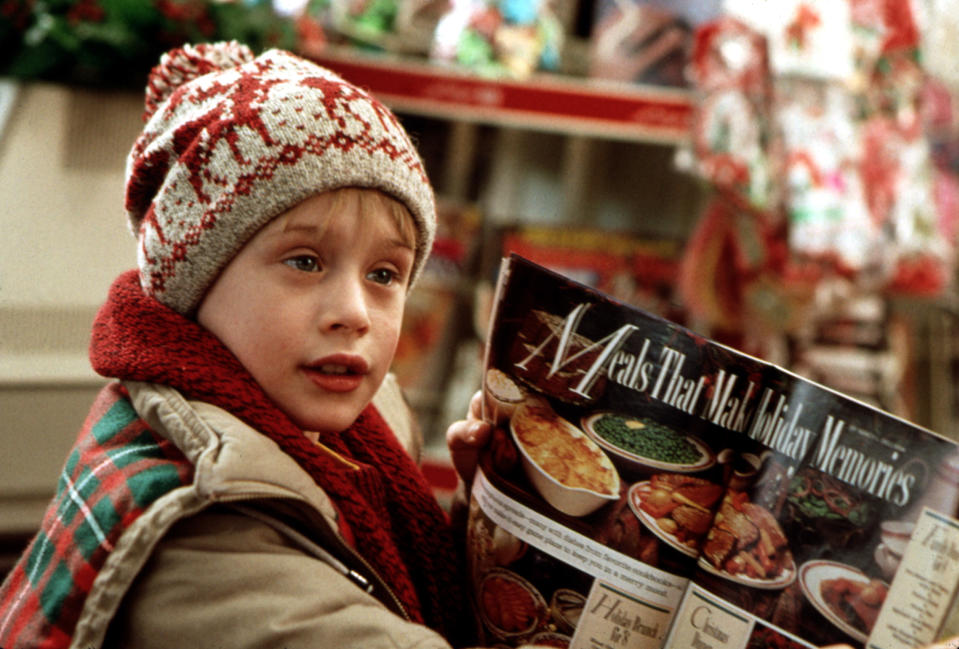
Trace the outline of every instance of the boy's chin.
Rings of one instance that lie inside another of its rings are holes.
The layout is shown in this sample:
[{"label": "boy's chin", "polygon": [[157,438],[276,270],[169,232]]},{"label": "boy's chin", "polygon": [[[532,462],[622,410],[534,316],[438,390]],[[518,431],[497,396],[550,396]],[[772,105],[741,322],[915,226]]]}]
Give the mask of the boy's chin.
[{"label": "boy's chin", "polygon": [[359,416],[362,410],[350,409],[336,408],[337,412],[326,411],[321,414],[317,414],[313,416],[306,415],[301,418],[293,419],[302,430],[312,432],[323,434],[337,433],[347,429],[354,423]]}]

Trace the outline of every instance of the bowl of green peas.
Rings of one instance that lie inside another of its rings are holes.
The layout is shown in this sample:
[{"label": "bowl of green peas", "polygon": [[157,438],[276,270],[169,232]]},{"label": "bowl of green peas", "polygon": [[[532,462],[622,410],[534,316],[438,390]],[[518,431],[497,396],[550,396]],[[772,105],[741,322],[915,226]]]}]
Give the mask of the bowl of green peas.
[{"label": "bowl of green peas", "polygon": [[684,473],[698,472],[711,467],[716,461],[715,455],[707,445],[694,436],[682,433],[658,421],[652,419],[611,412],[592,413],[583,419],[583,428],[592,439],[611,455],[618,464],[637,471],[662,470]]}]

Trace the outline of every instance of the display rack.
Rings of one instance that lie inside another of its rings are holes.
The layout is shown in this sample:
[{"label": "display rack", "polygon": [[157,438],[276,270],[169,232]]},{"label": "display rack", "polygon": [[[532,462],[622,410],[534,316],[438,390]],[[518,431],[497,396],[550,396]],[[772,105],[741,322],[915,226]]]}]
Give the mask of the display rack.
[{"label": "display rack", "polygon": [[347,50],[328,49],[314,59],[360,86],[367,88],[395,110],[448,120],[630,141],[675,144],[687,139],[693,107],[688,91],[543,73],[521,80],[495,79],[478,76],[464,69],[386,55],[377,55]]}]

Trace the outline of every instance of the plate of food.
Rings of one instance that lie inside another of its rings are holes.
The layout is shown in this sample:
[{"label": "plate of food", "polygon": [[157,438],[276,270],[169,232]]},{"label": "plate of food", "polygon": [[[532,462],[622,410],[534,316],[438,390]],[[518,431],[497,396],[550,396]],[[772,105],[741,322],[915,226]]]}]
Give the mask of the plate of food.
[{"label": "plate of food", "polygon": [[512,571],[502,568],[493,568],[483,576],[478,588],[477,601],[480,615],[486,627],[501,639],[518,639],[529,636],[538,631],[547,618],[549,610],[544,599],[538,590],[529,582]]},{"label": "plate of food", "polygon": [[865,643],[888,593],[888,586],[885,582],[871,577],[855,567],[829,560],[811,560],[802,565],[799,572],[799,583],[804,596],[830,622],[855,640]]},{"label": "plate of food", "polygon": [[694,557],[698,555],[702,538],[708,530],[713,520],[713,508],[722,495],[722,487],[699,478],[678,474],[655,474],[651,480],[639,482],[630,487],[628,495],[628,505],[641,523],[659,538],[682,553]]},{"label": "plate of food", "polygon": [[740,567],[732,571],[717,567],[703,557],[698,561],[698,566],[707,572],[745,586],[762,590],[777,590],[784,589],[796,580],[795,562],[791,560],[787,567],[783,569],[773,576],[753,576]]},{"label": "plate of food", "polygon": [[705,470],[715,463],[715,455],[707,445],[694,436],[678,432],[666,425],[651,419],[610,412],[598,412],[583,419],[583,427],[590,437],[615,459],[633,469],[645,470],[654,469],[664,471],[687,473]]},{"label": "plate of food", "polygon": [[795,562],[788,545],[788,540],[776,518],[765,508],[749,501],[746,493],[730,491],[725,495],[710,529],[702,543],[701,557],[698,564],[705,571],[731,581],[757,589],[782,589],[794,582],[797,575]]}]

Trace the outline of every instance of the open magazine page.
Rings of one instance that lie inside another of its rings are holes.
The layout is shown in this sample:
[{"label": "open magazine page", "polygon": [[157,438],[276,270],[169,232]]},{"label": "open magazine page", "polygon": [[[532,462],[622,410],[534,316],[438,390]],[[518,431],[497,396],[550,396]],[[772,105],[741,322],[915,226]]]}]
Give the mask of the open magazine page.
[{"label": "open magazine page", "polygon": [[[697,586],[748,612],[817,645],[844,642],[863,646],[876,627],[908,542],[924,506],[956,514],[956,449],[953,443],[865,405],[771,366],[765,373],[763,383],[747,401],[748,422],[743,429],[743,442],[760,443],[762,448],[739,454],[721,506],[703,544],[693,579]],[[924,643],[907,630],[912,621],[886,619],[897,628],[900,640],[871,641],[870,647],[914,647]],[[718,365],[731,369],[742,363],[737,353],[718,347],[714,355]],[[670,646],[687,646],[681,635]]]},{"label": "open magazine page", "polygon": [[577,649],[688,647],[808,647],[841,642],[884,649],[903,648],[936,639],[950,613],[959,565],[956,515],[959,460],[952,442],[771,365],[742,354],[513,256],[502,267],[485,361],[485,417],[495,424],[492,444],[482,458],[472,494],[468,539],[477,610],[490,644],[508,647],[530,642]]}]

